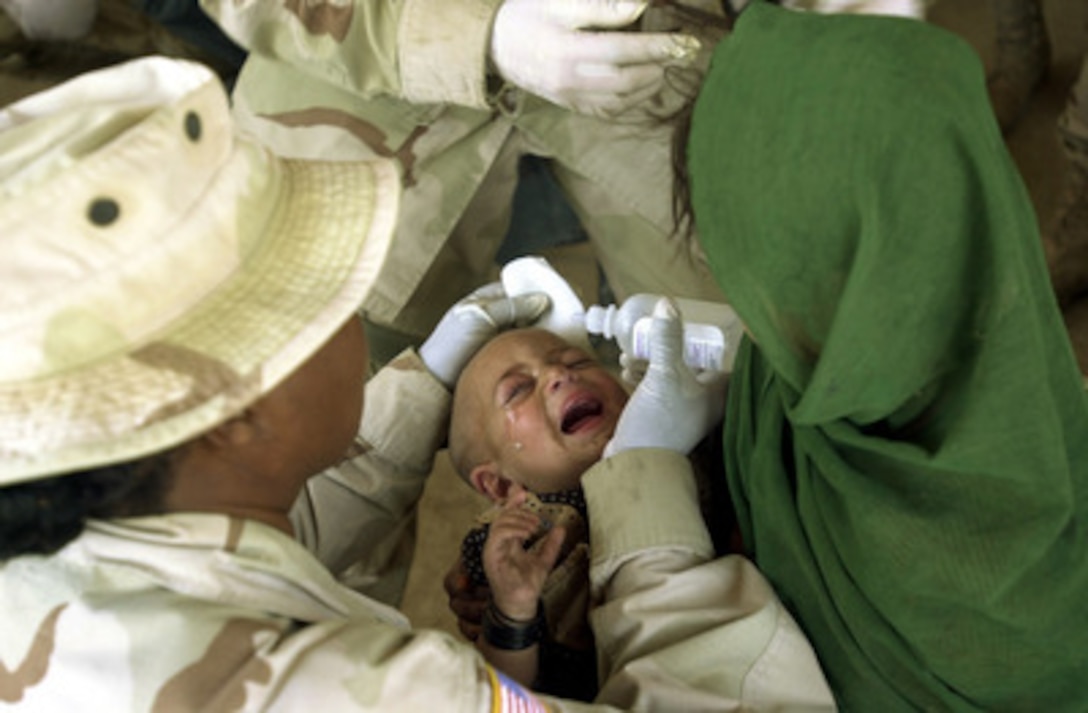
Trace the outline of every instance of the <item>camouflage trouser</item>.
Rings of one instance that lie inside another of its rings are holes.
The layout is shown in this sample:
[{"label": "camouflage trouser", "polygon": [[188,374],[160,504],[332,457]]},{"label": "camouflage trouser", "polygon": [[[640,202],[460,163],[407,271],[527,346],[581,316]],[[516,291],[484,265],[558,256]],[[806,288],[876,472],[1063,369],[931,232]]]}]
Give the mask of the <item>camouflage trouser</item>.
[{"label": "camouflage trouser", "polygon": [[[692,259],[685,243],[671,239],[672,211],[671,124],[646,117],[607,122],[571,113],[512,88],[498,94],[493,112],[450,106],[421,106],[383,97],[366,99],[311,82],[288,65],[253,57],[242,71],[234,101],[239,122],[283,154],[296,157],[350,160],[379,156],[394,157],[401,167],[403,187],[397,233],[390,259],[365,310],[372,324],[417,340],[426,336],[449,306],[476,287],[497,277],[495,257],[509,227],[520,158],[529,153],[549,160],[554,176],[586,231],[609,284],[618,298],[642,291],[716,300],[724,299],[706,266]],[[293,88],[289,100],[283,99],[283,86]]]}]

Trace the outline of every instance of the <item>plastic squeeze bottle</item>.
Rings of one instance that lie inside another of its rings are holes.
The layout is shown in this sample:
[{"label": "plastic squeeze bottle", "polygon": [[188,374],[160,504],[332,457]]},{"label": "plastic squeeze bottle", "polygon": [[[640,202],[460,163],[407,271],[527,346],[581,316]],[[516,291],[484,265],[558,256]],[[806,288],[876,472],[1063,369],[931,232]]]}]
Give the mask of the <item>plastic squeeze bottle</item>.
[{"label": "plastic squeeze bottle", "polygon": [[[734,310],[728,304],[687,299],[673,298],[679,308],[683,324],[685,363],[697,370],[731,371],[743,331],[743,326]],[[590,305],[585,313],[585,327],[587,332],[616,340],[626,354],[642,359],[649,359],[649,339],[654,307],[662,296],[649,294],[637,294],[630,297],[619,307],[615,305]]]},{"label": "plastic squeeze bottle", "polygon": [[591,349],[585,327],[583,303],[568,282],[550,264],[544,257],[526,256],[512,260],[503,266],[500,278],[505,291],[511,297],[531,292],[545,292],[550,298],[550,308],[535,322],[535,326],[550,331],[583,348]]}]

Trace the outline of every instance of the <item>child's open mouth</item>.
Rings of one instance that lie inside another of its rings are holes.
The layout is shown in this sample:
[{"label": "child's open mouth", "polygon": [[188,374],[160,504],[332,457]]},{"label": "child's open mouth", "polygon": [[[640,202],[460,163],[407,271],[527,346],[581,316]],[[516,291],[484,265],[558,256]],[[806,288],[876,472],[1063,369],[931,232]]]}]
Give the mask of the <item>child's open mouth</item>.
[{"label": "child's open mouth", "polygon": [[562,433],[569,435],[591,427],[603,412],[603,406],[600,400],[589,396],[576,396],[565,405],[560,425]]}]

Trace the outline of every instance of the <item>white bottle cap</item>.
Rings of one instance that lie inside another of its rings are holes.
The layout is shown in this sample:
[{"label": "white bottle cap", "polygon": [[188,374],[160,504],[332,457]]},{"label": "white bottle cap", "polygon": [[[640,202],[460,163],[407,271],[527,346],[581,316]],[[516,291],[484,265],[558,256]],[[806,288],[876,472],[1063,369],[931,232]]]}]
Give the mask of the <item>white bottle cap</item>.
[{"label": "white bottle cap", "polygon": [[[599,305],[591,305],[586,309],[584,320],[586,331],[591,334],[601,335],[608,330],[609,325],[606,319],[608,312],[605,308]],[[606,337],[611,337],[611,334],[607,334]]]},{"label": "white bottle cap", "polygon": [[526,256],[509,262],[501,269],[501,279],[504,289],[510,297],[533,292],[543,292],[549,296],[552,305],[533,326],[553,332],[570,342],[586,349],[590,348],[585,326],[585,306],[566,280],[543,258],[535,256]]}]

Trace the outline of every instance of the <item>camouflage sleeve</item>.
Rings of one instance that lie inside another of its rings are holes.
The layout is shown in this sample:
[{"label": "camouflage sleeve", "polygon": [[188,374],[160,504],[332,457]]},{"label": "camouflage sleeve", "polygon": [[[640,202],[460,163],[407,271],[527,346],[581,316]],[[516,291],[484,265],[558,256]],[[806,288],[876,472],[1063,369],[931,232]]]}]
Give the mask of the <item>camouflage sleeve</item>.
[{"label": "camouflage sleeve", "polygon": [[400,2],[357,0],[345,3],[328,0],[286,0],[272,3],[265,0],[199,0],[202,7],[230,37],[251,52],[289,64],[315,78],[364,97],[387,95],[417,103],[457,104],[479,108],[486,107],[487,55],[491,24],[501,0],[407,0]]},{"label": "camouflage sleeve", "polygon": [[281,681],[273,680],[267,689],[275,692],[265,700],[252,702],[252,709],[338,711],[441,711],[445,713],[476,713],[514,711],[526,713],[584,713],[614,709],[552,699],[546,702],[485,663],[469,643],[436,631],[404,631],[351,621],[319,623],[278,641],[268,664],[273,676],[282,675]]},{"label": "camouflage sleeve", "polygon": [[399,57],[405,98],[417,103],[453,103],[479,108],[487,107],[486,76],[491,27],[501,0],[406,0],[400,27]]},{"label": "camouflage sleeve", "polygon": [[367,385],[363,420],[356,441],[355,453],[349,459],[311,479],[293,507],[291,517],[296,536],[343,584],[391,605],[399,604],[414,550],[414,513],[435,456],[446,435],[451,394],[429,373],[413,350],[407,350],[389,363]]},{"label": "camouflage sleeve", "polygon": [[437,450],[442,447],[447,436],[452,396],[448,389],[432,375],[414,349],[410,348],[405,350],[383,367],[370,381],[367,386],[365,411],[359,436],[367,442],[375,455],[399,468],[424,476],[430,472]]},{"label": "camouflage sleeve", "polygon": [[694,477],[688,459],[670,451],[639,448],[599,462],[582,478],[590,516],[592,608],[590,617],[597,644],[602,684],[597,701],[623,708],[635,704],[653,710],[752,710],[777,709],[834,710],[834,701],[811,646],[760,572],[747,560],[737,555],[715,558],[712,544],[700,513]]}]

